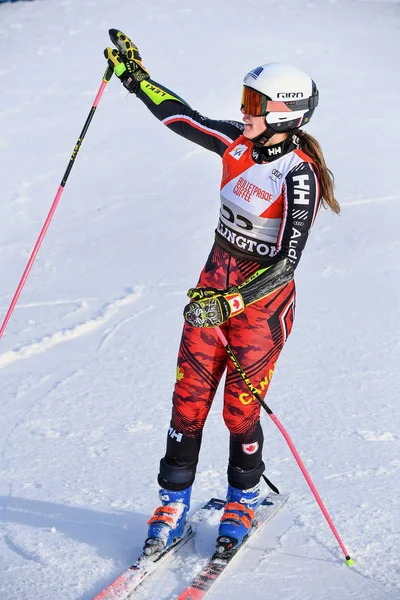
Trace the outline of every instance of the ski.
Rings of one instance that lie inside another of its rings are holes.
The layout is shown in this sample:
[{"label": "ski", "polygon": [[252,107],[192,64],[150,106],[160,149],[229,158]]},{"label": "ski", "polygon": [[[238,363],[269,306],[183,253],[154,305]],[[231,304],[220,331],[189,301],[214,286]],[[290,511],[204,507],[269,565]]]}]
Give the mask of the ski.
[{"label": "ski", "polygon": [[268,494],[260,505],[256,511],[256,524],[249,535],[238,548],[235,553],[225,558],[216,551],[211,559],[202,570],[178,597],[177,600],[203,600],[207,596],[211,589],[235,558],[248,543],[257,532],[284,506],[288,499],[288,495]]},{"label": "ski", "polygon": [[126,600],[134,590],[160,566],[166,562],[170,557],[178,552],[195,534],[198,524],[211,512],[222,509],[226,502],[212,497],[203,507],[196,512],[187,522],[183,535],[178,542],[166,550],[154,556],[147,556],[142,553],[132,565],[97,595],[92,600]]}]

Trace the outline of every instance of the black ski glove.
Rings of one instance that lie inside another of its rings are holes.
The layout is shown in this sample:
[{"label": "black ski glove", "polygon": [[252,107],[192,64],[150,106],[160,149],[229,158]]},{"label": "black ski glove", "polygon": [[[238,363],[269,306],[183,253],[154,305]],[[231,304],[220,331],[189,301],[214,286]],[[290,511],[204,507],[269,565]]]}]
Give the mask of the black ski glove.
[{"label": "black ski glove", "polygon": [[104,50],[104,54],[110,67],[121,81],[126,89],[131,93],[136,93],[140,82],[150,78],[150,74],[141,62],[141,57],[138,49],[128,37],[120,31],[115,29],[109,29],[111,41],[117,46],[118,50],[112,49],[108,47]]}]

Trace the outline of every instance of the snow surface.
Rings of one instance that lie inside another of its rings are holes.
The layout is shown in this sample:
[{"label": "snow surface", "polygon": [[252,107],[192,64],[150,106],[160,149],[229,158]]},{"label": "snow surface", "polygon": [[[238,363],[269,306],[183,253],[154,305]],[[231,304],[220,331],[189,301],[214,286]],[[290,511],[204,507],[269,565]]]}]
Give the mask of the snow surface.
[{"label": "snow surface", "polygon": [[[0,308],[4,316],[54,197],[105,70],[104,52],[110,27],[122,28],[139,46],[151,74],[209,117],[238,119],[242,75],[265,61],[290,62],[309,72],[320,87],[321,101],[309,129],[322,143],[328,164],[335,173],[342,217],[321,211],[297,273],[298,302],[295,329],[282,354],[267,400],[293,438],[357,566],[349,569],[281,434],[265,415],[265,458],[268,476],[291,497],[286,508],[254,542],[209,598],[307,600],[400,600],[399,553],[400,494],[399,411],[399,175],[397,106],[399,95],[400,3],[378,1],[270,0],[179,2],[175,0],[41,0],[0,6],[0,188]],[[220,158],[172,134],[113,78],[101,100],[41,250],[0,345],[1,409],[0,486],[0,596],[2,600],[89,600],[125,568],[142,546],[148,517],[157,505],[158,459],[163,455],[186,290],[195,284],[212,242],[219,206]],[[138,591],[137,599],[173,599],[199,569],[213,549],[216,525],[204,524],[193,542]],[[196,509],[212,495],[225,494],[228,435],[222,420],[219,393],[206,426],[192,509]]]}]

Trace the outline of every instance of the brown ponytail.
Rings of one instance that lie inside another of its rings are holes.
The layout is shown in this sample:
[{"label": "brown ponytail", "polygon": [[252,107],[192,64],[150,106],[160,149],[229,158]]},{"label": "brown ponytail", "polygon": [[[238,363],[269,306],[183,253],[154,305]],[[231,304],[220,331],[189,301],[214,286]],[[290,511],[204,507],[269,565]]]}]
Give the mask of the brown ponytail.
[{"label": "brown ponytail", "polygon": [[293,132],[299,139],[299,143],[300,149],[304,151],[313,161],[316,165],[318,170],[318,177],[321,188],[321,203],[324,208],[329,208],[338,215],[340,212],[340,206],[334,195],[334,176],[327,166],[322,151],[321,146],[315,138],[309,134],[301,130],[296,130]]}]

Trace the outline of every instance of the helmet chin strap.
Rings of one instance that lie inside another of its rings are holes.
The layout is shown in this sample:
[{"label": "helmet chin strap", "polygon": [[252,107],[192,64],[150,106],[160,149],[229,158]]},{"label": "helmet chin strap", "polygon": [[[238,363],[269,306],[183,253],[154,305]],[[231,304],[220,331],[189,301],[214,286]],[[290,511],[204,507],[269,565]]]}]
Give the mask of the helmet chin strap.
[{"label": "helmet chin strap", "polygon": [[276,132],[271,129],[266,122],[266,129],[260,134],[254,138],[249,138],[251,142],[252,142],[254,146],[259,148],[263,146],[274,136]]}]

